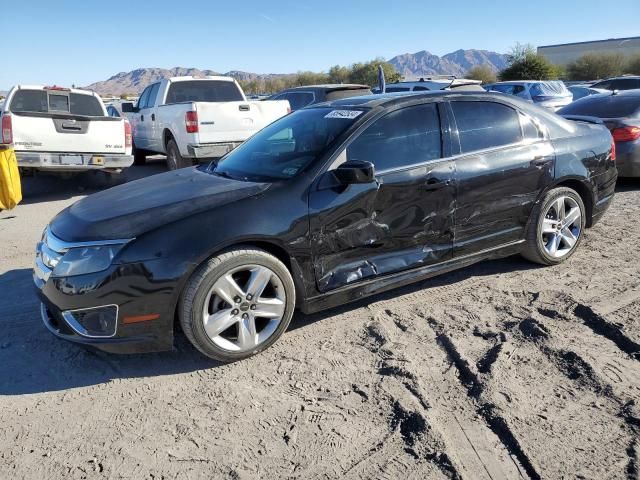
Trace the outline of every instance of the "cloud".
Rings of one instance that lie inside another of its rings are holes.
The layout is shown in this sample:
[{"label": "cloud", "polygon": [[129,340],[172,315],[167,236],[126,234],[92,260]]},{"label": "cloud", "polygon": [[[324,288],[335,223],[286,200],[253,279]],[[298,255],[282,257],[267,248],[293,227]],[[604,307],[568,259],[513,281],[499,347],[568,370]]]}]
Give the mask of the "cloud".
[{"label": "cloud", "polygon": [[276,22],[273,18],[265,14],[261,14],[263,13],[257,15],[261,16],[260,17],[269,22],[275,24]]}]

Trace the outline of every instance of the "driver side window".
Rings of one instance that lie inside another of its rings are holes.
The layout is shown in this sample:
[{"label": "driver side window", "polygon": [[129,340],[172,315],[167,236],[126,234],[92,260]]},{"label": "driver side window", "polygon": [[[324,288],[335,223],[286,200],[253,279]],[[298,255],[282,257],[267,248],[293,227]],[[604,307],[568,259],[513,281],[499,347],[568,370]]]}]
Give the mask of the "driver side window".
[{"label": "driver side window", "polygon": [[347,161],[361,160],[373,163],[377,172],[405,167],[440,158],[442,154],[442,147],[440,122],[436,103],[430,103],[405,108],[392,112],[377,120],[356,138],[347,148],[346,153]]}]

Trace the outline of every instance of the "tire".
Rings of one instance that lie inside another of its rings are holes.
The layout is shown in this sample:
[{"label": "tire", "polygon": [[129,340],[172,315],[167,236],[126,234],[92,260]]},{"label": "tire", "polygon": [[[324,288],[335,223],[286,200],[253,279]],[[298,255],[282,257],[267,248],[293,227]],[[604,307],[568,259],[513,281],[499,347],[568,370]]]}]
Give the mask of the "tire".
[{"label": "tire", "polygon": [[133,148],[134,164],[140,166],[146,165],[147,155],[146,151],[138,149],[137,149],[134,144]]},{"label": "tire", "polygon": [[[526,231],[526,245],[522,253],[525,258],[533,262],[545,265],[554,265],[562,263],[574,254],[582,240],[586,223],[586,210],[579,194],[571,188],[559,187],[550,190],[534,208]],[[571,212],[579,212],[579,219],[574,219],[576,214]],[[561,211],[559,216],[557,210]]]},{"label": "tire", "polygon": [[192,165],[192,162],[188,159],[184,159],[181,154],[177,145],[174,139],[171,137],[167,143],[166,151],[167,159],[167,165],[170,170],[175,170],[187,167]]},{"label": "tire", "polygon": [[[202,353],[208,357],[223,362],[231,362],[244,359],[263,351],[277,341],[287,328],[292,318],[296,301],[293,279],[285,265],[275,257],[260,249],[248,247],[229,250],[211,258],[197,269],[189,280],[181,297],[179,308],[180,324],[188,340]],[[253,291],[258,293],[253,297],[249,294]],[[267,285],[260,290],[262,284]]]}]

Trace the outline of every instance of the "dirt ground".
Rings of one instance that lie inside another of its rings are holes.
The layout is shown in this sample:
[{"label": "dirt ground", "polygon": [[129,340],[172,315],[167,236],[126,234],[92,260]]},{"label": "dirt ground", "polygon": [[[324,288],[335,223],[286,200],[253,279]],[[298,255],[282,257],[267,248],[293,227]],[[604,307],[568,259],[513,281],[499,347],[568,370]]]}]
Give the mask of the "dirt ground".
[{"label": "dirt ground", "polygon": [[[30,278],[34,247],[45,224],[58,211],[97,187],[93,179],[63,180],[25,179],[26,199],[17,209],[0,215],[0,478],[255,479],[259,478],[344,479],[638,479],[640,466],[640,181],[621,183],[614,205],[600,224],[588,231],[579,251],[565,265],[541,269],[517,257],[484,263],[352,305],[310,316],[296,314],[290,329],[275,346],[251,360],[221,366],[202,357],[180,336],[174,352],[141,356],[115,356],[93,352],[55,339],[42,327]],[[163,171],[162,163],[130,171],[132,177]]]}]

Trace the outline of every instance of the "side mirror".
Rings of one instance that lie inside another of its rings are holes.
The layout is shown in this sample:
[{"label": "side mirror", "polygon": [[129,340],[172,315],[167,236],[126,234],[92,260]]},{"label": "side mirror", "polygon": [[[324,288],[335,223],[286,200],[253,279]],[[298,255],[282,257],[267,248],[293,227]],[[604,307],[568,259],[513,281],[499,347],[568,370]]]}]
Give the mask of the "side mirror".
[{"label": "side mirror", "polygon": [[349,161],[342,164],[333,172],[336,178],[343,184],[357,184],[370,183],[374,181],[375,171],[374,166],[371,162],[363,161]]},{"label": "side mirror", "polygon": [[125,113],[131,113],[135,112],[135,108],[133,103],[129,102],[123,102],[121,105],[122,112]]}]

